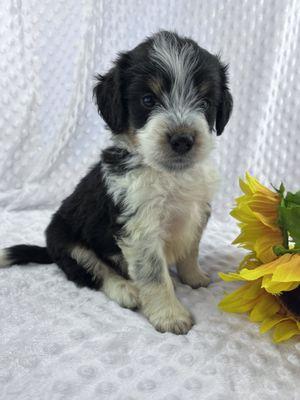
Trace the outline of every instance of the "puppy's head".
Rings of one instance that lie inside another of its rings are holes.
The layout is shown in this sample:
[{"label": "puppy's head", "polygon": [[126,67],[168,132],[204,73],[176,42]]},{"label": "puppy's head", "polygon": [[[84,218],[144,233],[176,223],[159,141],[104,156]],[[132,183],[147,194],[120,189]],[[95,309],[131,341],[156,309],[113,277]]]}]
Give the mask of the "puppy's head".
[{"label": "puppy's head", "polygon": [[94,92],[99,112],[112,132],[120,138],[126,139],[142,157],[145,163],[155,168],[171,170],[182,170],[204,160],[212,147],[212,132],[214,128],[219,136],[228,122],[232,108],[232,98],[227,85],[227,67],[222,64],[218,58],[200,47],[192,40],[179,37],[177,34],[163,31],[156,34],[129,52],[121,54],[110,71],[105,76],[99,76]]}]

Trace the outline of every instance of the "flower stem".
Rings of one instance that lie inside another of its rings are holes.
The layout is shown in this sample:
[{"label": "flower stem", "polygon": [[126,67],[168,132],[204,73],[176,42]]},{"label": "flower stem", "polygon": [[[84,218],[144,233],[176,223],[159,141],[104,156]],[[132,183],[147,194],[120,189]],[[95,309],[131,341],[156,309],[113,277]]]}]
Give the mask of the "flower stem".
[{"label": "flower stem", "polygon": [[289,236],[287,230],[283,228],[282,230],[283,234],[283,246],[287,249],[289,249]]},{"label": "flower stem", "polygon": [[297,248],[289,249],[282,246],[274,246],[273,249],[274,253],[278,256],[280,256],[288,253],[292,254],[296,254],[300,253],[300,248]]}]

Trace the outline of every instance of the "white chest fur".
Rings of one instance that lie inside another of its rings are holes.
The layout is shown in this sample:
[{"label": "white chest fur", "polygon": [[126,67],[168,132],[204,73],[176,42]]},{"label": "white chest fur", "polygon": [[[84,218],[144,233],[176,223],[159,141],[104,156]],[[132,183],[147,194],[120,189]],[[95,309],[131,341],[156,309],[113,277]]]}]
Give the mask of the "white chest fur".
[{"label": "white chest fur", "polygon": [[206,223],[207,205],[211,201],[217,182],[217,173],[207,162],[183,172],[171,173],[158,171],[148,167],[142,167],[134,170],[122,176],[107,176],[109,192],[113,197],[115,203],[122,203],[124,211],[119,218],[119,222],[125,223],[126,238],[122,239],[122,246],[138,246],[140,242],[145,247],[145,242],[154,249],[161,247],[169,264],[174,263],[188,251],[202,224]]}]

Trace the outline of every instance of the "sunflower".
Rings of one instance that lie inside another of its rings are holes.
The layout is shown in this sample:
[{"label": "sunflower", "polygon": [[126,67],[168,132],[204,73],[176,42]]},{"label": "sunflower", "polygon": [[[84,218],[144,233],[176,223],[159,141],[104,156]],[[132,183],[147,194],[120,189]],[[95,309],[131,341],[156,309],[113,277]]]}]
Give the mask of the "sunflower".
[{"label": "sunflower", "polygon": [[[262,278],[254,281],[248,282],[241,287],[225,297],[219,304],[220,309],[223,311],[237,313],[249,313],[249,321],[261,323],[260,329],[260,333],[265,333],[273,328],[273,333],[272,337],[274,342],[277,343],[287,340],[296,335],[300,335],[300,323],[297,315],[292,312],[289,305],[289,297],[285,294],[280,296],[276,296],[269,293],[261,286]],[[287,293],[296,296],[298,300],[300,297],[300,292],[299,287]],[[299,308],[293,311],[298,312]]]},{"label": "sunflower", "polygon": [[[241,230],[241,234],[232,242],[247,250],[251,250],[251,256],[262,262],[269,262],[277,257],[272,250],[274,246],[282,243],[283,239],[282,232],[277,223],[278,217],[278,209],[281,199],[279,194],[270,190],[264,186],[248,173],[246,173],[246,181],[240,180],[240,187],[244,194],[240,197],[236,199],[236,206],[230,214],[239,221],[238,225]],[[249,256],[248,254],[242,262],[241,267]]]},{"label": "sunflower", "polygon": [[238,219],[241,233],[233,243],[238,244],[242,247],[251,251],[243,260],[238,271],[234,273],[219,274],[224,281],[242,281],[243,285],[232,293],[226,296],[219,304],[221,310],[229,312],[243,313],[247,312],[251,321],[261,323],[260,332],[264,333],[273,328],[273,340],[277,343],[288,339],[296,335],[300,335],[300,192],[293,194],[289,193],[285,196],[285,190],[283,185],[275,192],[268,189],[247,173],[245,183],[240,179],[240,186],[244,194],[236,200],[237,204],[231,215]]}]

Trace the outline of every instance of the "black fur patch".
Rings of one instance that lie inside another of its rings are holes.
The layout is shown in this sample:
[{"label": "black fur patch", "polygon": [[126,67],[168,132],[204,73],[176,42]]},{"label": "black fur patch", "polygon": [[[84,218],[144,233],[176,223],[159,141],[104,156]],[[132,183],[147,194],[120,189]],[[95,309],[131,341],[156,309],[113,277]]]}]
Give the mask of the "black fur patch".
[{"label": "black fur patch", "polygon": [[77,286],[82,287],[88,287],[97,290],[101,287],[102,283],[101,279],[100,279],[89,272],[82,266],[77,263],[74,259],[67,255],[62,254],[61,257],[56,259],[56,262],[66,275],[68,279],[74,282]]},{"label": "black fur patch", "polygon": [[20,244],[22,245],[16,245],[6,249],[8,258],[12,264],[16,264],[23,265],[30,263],[49,264],[54,263],[48,252],[46,247],[42,247],[33,245],[26,245]]},{"label": "black fur patch", "polygon": [[135,154],[129,153],[126,149],[115,146],[105,148],[102,153],[102,160],[105,165],[108,169],[110,173],[118,175],[122,175],[129,171],[141,166],[141,164],[135,164],[133,159]]},{"label": "black fur patch", "polygon": [[[122,253],[116,242],[115,238],[123,227],[117,221],[120,211],[119,207],[114,205],[113,201],[107,192],[103,177],[102,164],[98,163],[92,169],[79,183],[72,194],[63,201],[61,206],[54,215],[46,231],[47,247],[50,255],[57,264],[76,282],[76,275],[78,275],[78,284],[81,284],[85,278],[88,286],[94,285],[91,281],[92,277],[84,268],[68,258],[69,250],[73,245],[81,245],[88,249],[92,249],[103,263],[111,256]],[[71,262],[75,269],[72,274],[68,266]]]}]

